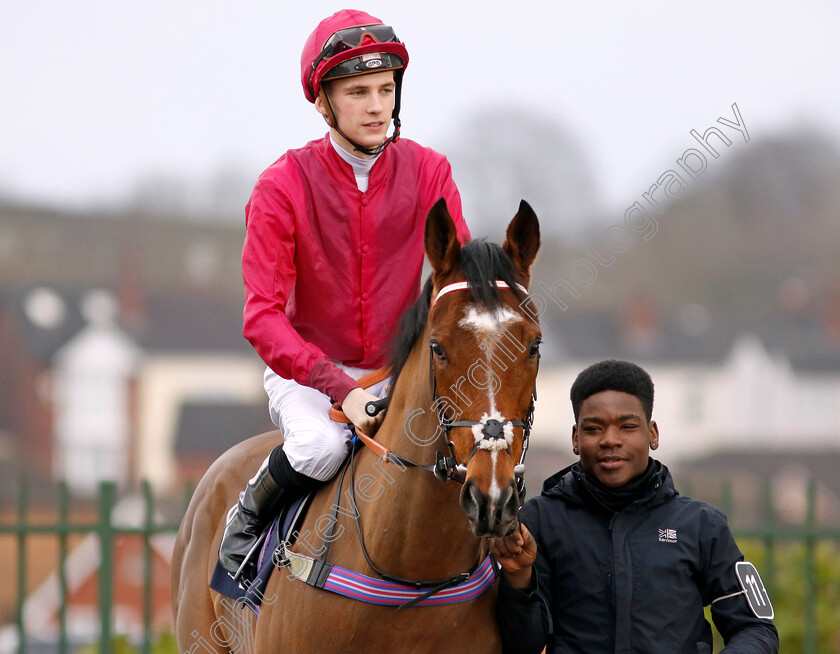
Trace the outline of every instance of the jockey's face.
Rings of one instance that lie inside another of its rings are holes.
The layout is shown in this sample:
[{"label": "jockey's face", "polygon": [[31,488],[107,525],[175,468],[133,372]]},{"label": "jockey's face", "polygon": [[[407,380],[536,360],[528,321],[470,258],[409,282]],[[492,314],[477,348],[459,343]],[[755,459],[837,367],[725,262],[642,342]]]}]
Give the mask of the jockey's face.
[{"label": "jockey's face", "polygon": [[[323,87],[328,96],[339,127],[349,139],[366,148],[376,148],[385,140],[390,125],[395,97],[394,71],[384,71],[330,81]],[[356,156],[364,158],[369,156],[354,150],[353,145],[333,128],[331,132],[334,139],[347,151]],[[316,109],[325,117],[329,117],[329,109],[320,95],[315,102]]]}]

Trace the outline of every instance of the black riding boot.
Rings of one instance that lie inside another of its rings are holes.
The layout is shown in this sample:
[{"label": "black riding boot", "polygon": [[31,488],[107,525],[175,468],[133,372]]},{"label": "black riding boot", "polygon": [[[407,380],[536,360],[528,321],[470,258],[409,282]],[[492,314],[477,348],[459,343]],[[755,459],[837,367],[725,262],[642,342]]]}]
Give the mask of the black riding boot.
[{"label": "black riding boot", "polygon": [[231,508],[227,514],[226,525],[219,552],[219,558],[222,566],[237,581],[243,576],[252,578],[255,571],[255,557],[248,557],[263,531],[285,502],[312,489],[320,483],[293,470],[280,445],[265,460],[256,474],[248,483],[244,491],[240,493],[238,503]]}]

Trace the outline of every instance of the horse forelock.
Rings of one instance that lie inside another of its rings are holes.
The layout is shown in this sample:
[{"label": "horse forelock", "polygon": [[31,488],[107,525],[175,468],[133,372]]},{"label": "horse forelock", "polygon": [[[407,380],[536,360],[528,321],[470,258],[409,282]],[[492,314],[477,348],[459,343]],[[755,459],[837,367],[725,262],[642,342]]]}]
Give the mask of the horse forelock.
[{"label": "horse forelock", "polygon": [[[481,239],[474,239],[462,247],[460,257],[461,271],[468,285],[472,302],[494,314],[501,315],[505,306],[499,289],[496,284],[497,280],[505,282],[520,303],[527,297],[520,289],[521,280],[510,259],[500,245]],[[432,299],[433,285],[432,275],[426,281],[419,297],[401,317],[398,329],[392,340],[390,366],[392,380],[396,380],[406,363],[418,339],[423,333],[427,323]],[[396,384],[391,384],[391,393]]]},{"label": "horse forelock", "polygon": [[461,251],[461,267],[474,301],[484,308],[491,310],[499,309],[502,305],[502,298],[495,281],[504,281],[520,301],[524,300],[525,296],[517,286],[521,281],[510,259],[501,247],[494,243],[490,243],[482,239],[476,239],[466,244]]}]

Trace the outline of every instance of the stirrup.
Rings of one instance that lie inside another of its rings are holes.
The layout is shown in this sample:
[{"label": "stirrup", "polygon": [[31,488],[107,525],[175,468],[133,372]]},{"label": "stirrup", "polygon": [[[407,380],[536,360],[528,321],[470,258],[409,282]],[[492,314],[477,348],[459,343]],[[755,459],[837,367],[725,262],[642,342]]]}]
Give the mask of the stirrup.
[{"label": "stirrup", "polygon": [[263,542],[268,532],[264,529],[256,540],[254,544],[245,556],[237,571],[234,573],[227,572],[230,577],[242,587],[244,587],[240,580],[245,572],[252,566],[256,574],[258,565],[256,560],[253,560],[258,554]]}]

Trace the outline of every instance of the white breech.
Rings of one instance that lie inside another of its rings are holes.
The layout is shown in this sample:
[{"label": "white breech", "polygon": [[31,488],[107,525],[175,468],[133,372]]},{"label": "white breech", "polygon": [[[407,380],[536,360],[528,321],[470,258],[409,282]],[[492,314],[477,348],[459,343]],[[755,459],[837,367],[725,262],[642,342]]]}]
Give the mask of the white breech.
[{"label": "white breech", "polygon": [[[352,435],[347,426],[331,420],[329,416],[330,402],[327,396],[316,390],[283,378],[267,368],[264,377],[264,386],[269,398],[269,411],[272,422],[283,432],[284,442],[283,449],[293,469],[302,474],[321,481],[327,481],[333,477],[348,454]],[[341,369],[356,380],[372,371],[338,364]],[[370,393],[379,397],[385,397],[389,378],[367,389]]]}]

